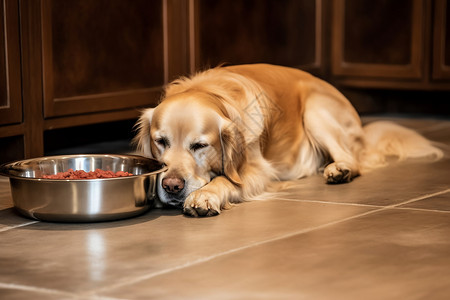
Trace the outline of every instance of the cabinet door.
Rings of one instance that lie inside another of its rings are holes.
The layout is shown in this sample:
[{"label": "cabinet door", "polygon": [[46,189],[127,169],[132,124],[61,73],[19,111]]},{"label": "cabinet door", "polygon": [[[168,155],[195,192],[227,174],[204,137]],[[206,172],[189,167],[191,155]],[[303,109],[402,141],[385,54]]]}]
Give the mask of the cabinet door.
[{"label": "cabinet door", "polygon": [[322,35],[323,9],[322,0],[291,0],[269,1],[250,0],[240,1],[218,0],[214,1],[204,0],[196,0],[195,19],[196,46],[195,53],[196,65],[200,68],[216,66],[223,63],[236,64],[261,62],[300,67],[307,69],[320,69],[323,65],[323,42]]},{"label": "cabinet door", "polygon": [[333,12],[332,45],[332,70],[335,75],[351,75],[361,77],[406,78],[421,78],[423,74],[422,64],[424,59],[424,47],[425,5],[424,0],[382,0],[372,1],[350,0],[335,0]]},{"label": "cabinet door", "polygon": [[436,0],[435,6],[434,19],[434,27],[433,72],[433,79],[450,79],[450,1],[446,0]]},{"label": "cabinet door", "polygon": [[164,62],[162,1],[136,0],[132,1],[102,0],[41,0],[42,28],[43,74],[44,96],[44,117],[53,117],[121,109],[147,105],[156,103],[161,87],[164,83]]},{"label": "cabinet door", "polygon": [[20,63],[18,10],[18,0],[1,0],[0,3],[0,125],[5,124],[18,123],[22,121],[22,111],[20,73]]}]

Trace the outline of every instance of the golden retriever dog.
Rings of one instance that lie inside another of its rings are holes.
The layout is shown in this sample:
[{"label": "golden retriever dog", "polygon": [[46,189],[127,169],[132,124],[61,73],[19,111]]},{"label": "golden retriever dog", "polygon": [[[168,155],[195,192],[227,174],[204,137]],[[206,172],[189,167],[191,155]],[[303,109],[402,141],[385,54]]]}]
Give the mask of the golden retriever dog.
[{"label": "golden retriever dog", "polygon": [[177,79],[166,87],[163,99],[157,107],[145,110],[137,124],[139,130],[134,140],[142,154],[157,159],[169,168],[159,177],[158,196],[162,204],[182,207],[185,214],[192,216],[214,216],[232,204],[256,198],[264,192],[271,181],[292,180],[322,172],[326,183],[345,183],[371,169],[385,165],[387,156],[407,157],[442,156],[442,152],[420,135],[411,130],[389,122],[376,122],[363,127],[357,113],[348,100],[334,87],[308,73],[292,68],[263,64],[253,64],[213,68],[190,77]]}]

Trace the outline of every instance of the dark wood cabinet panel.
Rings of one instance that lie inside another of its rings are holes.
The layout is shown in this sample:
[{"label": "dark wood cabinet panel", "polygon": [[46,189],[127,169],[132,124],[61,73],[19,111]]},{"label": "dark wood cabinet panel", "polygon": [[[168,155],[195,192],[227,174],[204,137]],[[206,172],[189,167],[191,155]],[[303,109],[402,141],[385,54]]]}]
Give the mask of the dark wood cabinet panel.
[{"label": "dark wood cabinet panel", "polygon": [[4,10],[4,0],[0,2],[0,32],[1,36],[0,43],[0,107],[8,107],[7,90],[7,74],[8,67],[7,69],[6,54],[6,47],[7,45],[4,25],[6,17]]},{"label": "dark wood cabinet panel", "polygon": [[224,63],[236,64],[261,62],[301,67],[305,69],[312,68],[321,68],[323,53],[322,33],[323,27],[323,9],[322,0],[296,0],[262,1],[257,0],[235,1],[220,0],[216,1],[197,0],[195,12],[197,14],[195,18],[197,41],[196,58],[198,67],[215,66]]},{"label": "dark wood cabinet panel", "polygon": [[333,50],[332,69],[334,75],[351,75],[365,77],[404,78],[420,79],[423,75],[423,65],[425,53],[424,48],[425,38],[424,34],[426,10],[424,0],[380,0],[375,2],[371,1],[351,0],[335,0],[333,10],[332,46]]},{"label": "dark wood cabinet panel", "polygon": [[434,10],[434,33],[433,66],[433,79],[441,80],[442,79],[450,79],[450,1],[446,0],[436,0]]},{"label": "dark wood cabinet panel", "polygon": [[189,75],[195,69],[190,58],[191,55],[190,50],[190,32],[192,27],[192,22],[190,20],[192,1],[182,0],[165,0],[163,3],[163,20],[165,32],[166,64],[167,71],[166,74],[166,82],[169,82],[181,76]]},{"label": "dark wood cabinet panel", "polygon": [[19,32],[18,2],[14,0],[2,0],[0,3],[0,124],[8,124],[21,122],[22,118],[21,85],[20,70]]},{"label": "dark wood cabinet panel", "polygon": [[45,117],[51,117],[120,109],[148,105],[156,99],[161,87],[164,83],[164,47],[162,1],[133,0],[132,2],[116,0],[98,0],[94,1],[84,0],[43,0],[41,4],[44,93],[44,109]]},{"label": "dark wood cabinet panel", "polygon": [[401,65],[409,64],[411,60],[411,47],[412,35],[411,28],[413,12],[413,3],[408,0],[401,0],[391,1],[387,0],[375,2],[348,0],[345,3],[343,12],[345,16],[343,27],[343,37],[344,61],[350,63]]}]

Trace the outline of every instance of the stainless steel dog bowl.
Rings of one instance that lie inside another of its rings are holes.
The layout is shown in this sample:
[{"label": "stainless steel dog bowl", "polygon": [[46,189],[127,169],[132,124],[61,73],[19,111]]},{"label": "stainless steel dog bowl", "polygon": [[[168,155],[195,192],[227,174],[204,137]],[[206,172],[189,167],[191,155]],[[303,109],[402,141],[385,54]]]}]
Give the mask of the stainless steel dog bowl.
[{"label": "stainless steel dog bowl", "polygon": [[[16,209],[25,216],[44,221],[71,222],[84,222],[114,220],[138,215],[148,210],[152,205],[156,196],[157,175],[165,170],[161,164],[154,160],[138,156],[100,154],[98,155],[72,155],[43,157],[13,162],[0,166],[0,174],[4,175],[9,177],[13,201]],[[98,168],[104,170],[131,172],[133,176],[125,177],[94,179],[42,179],[42,175],[49,175],[66,171],[71,168],[75,170],[93,171]]]}]

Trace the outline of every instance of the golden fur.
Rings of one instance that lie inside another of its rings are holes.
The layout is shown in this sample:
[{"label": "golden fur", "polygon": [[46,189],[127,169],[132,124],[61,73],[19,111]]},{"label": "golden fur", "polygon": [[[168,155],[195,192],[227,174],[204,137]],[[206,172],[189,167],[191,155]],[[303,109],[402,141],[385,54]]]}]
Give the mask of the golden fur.
[{"label": "golden fur", "polygon": [[182,206],[185,214],[194,216],[215,215],[232,203],[255,198],[264,192],[271,181],[280,180],[292,180],[316,174],[322,167],[325,181],[329,183],[349,182],[355,177],[371,169],[385,165],[387,156],[393,155],[402,158],[434,155],[439,158],[443,154],[427,140],[413,131],[392,123],[379,122],[362,127],[358,114],[346,98],[331,85],[305,72],[292,68],[263,64],[256,64],[214,68],[187,78],[178,79],[167,86],[163,100],[157,107],[145,110],[138,123],[139,131],[135,139],[139,150],[145,155],[154,158],[168,165],[168,170],[159,177],[158,194],[162,204]]}]

